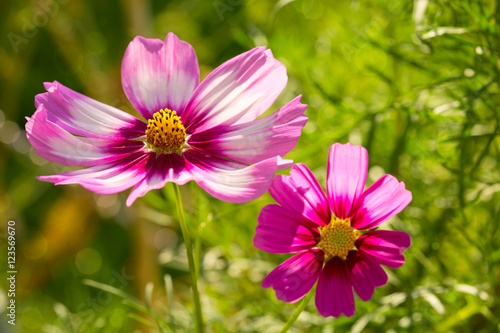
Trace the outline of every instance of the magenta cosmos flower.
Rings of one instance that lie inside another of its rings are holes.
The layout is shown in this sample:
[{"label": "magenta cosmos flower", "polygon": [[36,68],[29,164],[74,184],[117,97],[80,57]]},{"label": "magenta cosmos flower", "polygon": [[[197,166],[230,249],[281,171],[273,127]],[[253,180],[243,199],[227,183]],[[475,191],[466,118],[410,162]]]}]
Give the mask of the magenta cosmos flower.
[{"label": "magenta cosmos flower", "polygon": [[370,299],[376,287],[387,284],[387,276],[381,265],[398,269],[404,262],[403,251],[410,246],[410,236],[404,232],[384,230],[371,230],[398,213],[408,205],[412,197],[410,192],[393,176],[385,175],[363,192],[367,175],[368,158],[367,151],[361,146],[348,145],[335,144],[330,148],[327,175],[327,197],[309,168],[302,164],[294,165],[289,176],[278,175],[268,190],[279,205],[273,204],[264,207],[259,217],[254,243],[257,248],[272,253],[298,253],[274,269],[261,283],[264,288],[273,287],[278,299],[287,302],[295,302],[304,297],[317,281],[316,304],[320,315],[338,317],[342,313],[351,317],[355,311],[353,288],[364,302]]},{"label": "magenta cosmos flower", "polygon": [[226,62],[217,68],[200,83],[197,57],[191,45],[178,39],[172,32],[164,40],[136,37],[128,46],[122,62],[121,72],[123,89],[130,102],[145,120],[140,120],[129,114],[80,94],[57,82],[45,83],[46,92],[35,97],[36,111],[26,124],[27,137],[38,154],[51,162],[85,168],[61,174],[37,177],[41,180],[58,184],[79,184],[92,191],[103,194],[116,193],[134,186],[126,202],[129,206],[138,198],[150,190],[161,188],[169,181],[181,185],[193,180],[209,193],[222,200],[239,203],[253,200],[266,192],[272,181],[276,170],[290,168],[291,162],[280,158],[294,147],[308,118],[303,114],[307,106],[300,103],[300,95],[271,115],[258,119],[273,103],[286,85],[287,77],[285,66],[274,58],[271,51],[263,47],[257,47]]}]

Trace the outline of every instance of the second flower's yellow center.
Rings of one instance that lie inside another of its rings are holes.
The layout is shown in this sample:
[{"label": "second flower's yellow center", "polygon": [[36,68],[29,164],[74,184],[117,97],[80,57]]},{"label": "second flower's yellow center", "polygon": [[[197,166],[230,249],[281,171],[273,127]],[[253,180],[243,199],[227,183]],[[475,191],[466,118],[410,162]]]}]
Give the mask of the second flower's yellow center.
[{"label": "second flower's yellow center", "polygon": [[345,260],[349,252],[349,251],[353,249],[355,241],[360,234],[360,233],[351,227],[350,220],[349,218],[345,220],[341,220],[334,216],[331,222],[326,227],[320,227],[321,236],[321,240],[318,245],[318,248],[324,251],[326,255],[334,257],[335,256],[340,257]]},{"label": "second flower's yellow center", "polygon": [[176,111],[172,111],[168,109],[163,109],[153,114],[153,118],[148,120],[148,123],[146,133],[146,142],[158,152],[171,151],[179,151],[185,143],[186,135],[185,129],[180,119],[176,114]]}]

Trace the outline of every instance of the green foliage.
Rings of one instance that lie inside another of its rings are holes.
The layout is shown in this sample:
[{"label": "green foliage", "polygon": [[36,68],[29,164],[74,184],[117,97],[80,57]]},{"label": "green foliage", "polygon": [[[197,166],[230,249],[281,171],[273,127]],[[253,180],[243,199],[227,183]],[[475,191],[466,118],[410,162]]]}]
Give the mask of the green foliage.
[{"label": "green foliage", "polygon": [[[95,195],[78,186],[54,187],[33,177],[69,170],[42,160],[30,147],[24,132],[25,117],[34,114],[33,97],[44,90],[41,82],[56,80],[77,91],[136,115],[123,93],[120,82],[120,62],[127,44],[136,35],[163,39],[170,30],[193,45],[197,53],[203,77],[222,62],[257,45],[267,45],[288,70],[289,82],[271,112],[301,93],[309,118],[297,147],[286,156],[308,166],[325,185],[328,148],[335,142],[363,144],[370,154],[369,184],[388,172],[398,177],[414,195],[410,206],[383,226],[411,234],[412,245],[405,253],[407,262],[398,270],[387,269],[390,283],[376,290],[371,302],[356,301],[356,314],[350,318],[322,318],[311,301],[290,332],[497,332],[500,328],[500,239],[498,231],[500,204],[500,111],[500,6],[494,0],[366,0],[336,1],[322,0],[270,1],[262,0],[164,1],[24,0],[3,2],[0,17],[0,155],[0,220],[15,220],[18,227],[18,324],[14,329],[1,322],[1,331],[28,332],[191,332],[194,324],[187,259],[178,225],[173,189],[154,191],[128,209],[124,204],[127,193],[107,196]],[[260,209],[274,200],[268,195],[244,205],[225,203],[208,196],[193,183],[181,187],[194,247],[205,321],[209,332],[278,332],[298,305],[278,302],[272,290],[263,290],[259,284],[268,272],[289,256],[265,253],[254,248],[252,242]],[[5,279],[0,299],[5,299]]]}]

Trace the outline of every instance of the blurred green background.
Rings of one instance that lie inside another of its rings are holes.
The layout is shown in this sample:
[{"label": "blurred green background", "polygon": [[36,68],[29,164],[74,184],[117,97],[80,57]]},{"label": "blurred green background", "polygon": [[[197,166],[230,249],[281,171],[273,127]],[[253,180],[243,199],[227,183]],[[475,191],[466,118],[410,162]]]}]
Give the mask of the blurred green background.
[{"label": "blurred green background", "polygon": [[[383,226],[410,233],[413,245],[406,251],[406,264],[397,270],[387,269],[390,283],[376,290],[371,302],[356,301],[356,314],[350,318],[321,318],[312,301],[289,332],[499,332],[500,312],[499,154],[500,5],[494,0],[337,0],[267,0],[151,1],[129,0],[1,0],[0,7],[0,207],[1,233],[0,332],[155,332],[163,320],[175,332],[190,332],[193,328],[191,294],[187,262],[170,185],[163,191],[154,191],[128,209],[124,204],[127,192],[108,196],[94,194],[78,186],[56,186],[36,180],[34,176],[57,173],[69,169],[45,161],[31,149],[24,131],[25,117],[34,114],[34,95],[44,92],[42,82],[56,80],[75,90],[138,116],[124,96],[120,81],[120,63],[126,47],[135,35],[163,39],[170,30],[195,47],[203,77],[223,62],[255,46],[265,44],[288,69],[289,83],[274,105],[273,111],[301,93],[309,106],[305,114],[310,118],[296,148],[286,156],[309,166],[324,186],[328,149],[334,142],[363,144],[370,154],[369,184],[388,172],[405,182],[414,199],[404,211]],[[277,302],[273,291],[259,287],[265,275],[288,256],[263,253],[251,244],[261,207],[274,201],[268,194],[248,204],[238,205],[217,201],[191,183],[181,188],[196,249],[204,314],[209,332],[277,332],[298,305]],[[6,324],[6,221],[16,221],[17,259],[17,326]],[[108,288],[124,297],[100,290]],[[107,287],[83,280],[95,280]]]}]

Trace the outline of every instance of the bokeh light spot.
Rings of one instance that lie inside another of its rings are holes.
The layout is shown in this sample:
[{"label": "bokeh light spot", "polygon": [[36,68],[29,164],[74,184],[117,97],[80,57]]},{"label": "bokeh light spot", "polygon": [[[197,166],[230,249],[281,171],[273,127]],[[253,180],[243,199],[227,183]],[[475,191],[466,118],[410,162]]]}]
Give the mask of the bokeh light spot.
[{"label": "bokeh light spot", "polygon": [[90,248],[86,248],[80,251],[76,254],[75,264],[77,268],[81,273],[89,275],[97,272],[101,268],[102,259],[98,251]]},{"label": "bokeh light spot", "polygon": [[155,247],[160,250],[167,249],[171,249],[175,247],[177,242],[178,237],[177,236],[175,232],[167,228],[162,228],[155,233],[154,240]]},{"label": "bokeh light spot", "polygon": [[99,55],[105,52],[107,48],[107,44],[106,40],[101,33],[95,31],[88,34],[85,39],[85,46],[88,51],[93,54]]},{"label": "bokeh light spot", "polygon": [[39,236],[35,236],[35,237],[32,242],[28,243],[27,246],[24,247],[23,252],[27,259],[35,260],[39,259],[44,256],[47,252],[48,247],[48,243],[45,237],[40,235]]},{"label": "bokeh light spot", "polygon": [[123,309],[117,308],[113,311],[113,312],[110,318],[110,322],[113,327],[117,328],[121,328],[126,320],[127,314]]},{"label": "bokeh light spot", "polygon": [[27,328],[35,330],[39,328],[42,324],[44,320],[43,316],[39,309],[35,308],[37,307],[30,306],[23,311],[22,312],[20,316],[19,316],[23,326]]}]

